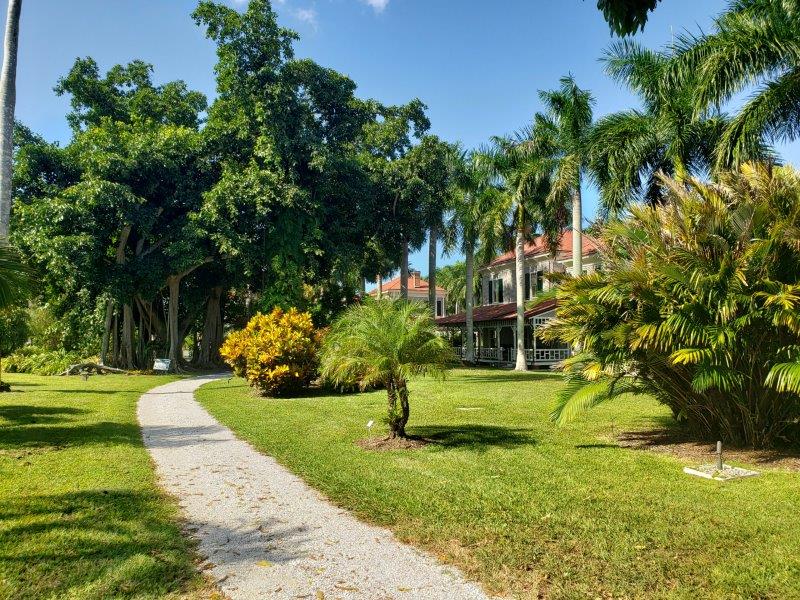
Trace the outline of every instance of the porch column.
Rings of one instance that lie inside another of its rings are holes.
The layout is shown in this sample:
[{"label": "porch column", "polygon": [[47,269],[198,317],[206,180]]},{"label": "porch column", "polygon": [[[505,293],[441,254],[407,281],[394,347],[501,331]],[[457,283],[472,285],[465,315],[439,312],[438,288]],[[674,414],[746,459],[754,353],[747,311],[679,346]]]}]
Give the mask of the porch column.
[{"label": "porch column", "polygon": [[535,318],[531,320],[532,334],[532,340],[533,362],[534,366],[536,363],[536,350],[537,332],[537,328],[535,322]]},{"label": "porch column", "polygon": [[497,356],[497,362],[500,363],[502,358],[502,348],[500,342],[500,336],[501,328],[498,324],[495,327],[496,334]]},{"label": "porch column", "polygon": [[513,338],[512,355],[513,353],[517,347],[517,334],[516,327],[515,327],[513,328],[512,329]]}]

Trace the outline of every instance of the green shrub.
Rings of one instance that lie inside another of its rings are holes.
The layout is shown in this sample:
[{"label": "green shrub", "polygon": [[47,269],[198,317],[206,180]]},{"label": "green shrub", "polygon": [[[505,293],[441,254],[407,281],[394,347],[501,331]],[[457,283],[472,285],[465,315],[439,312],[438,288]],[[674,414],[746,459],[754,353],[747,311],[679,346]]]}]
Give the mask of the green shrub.
[{"label": "green shrub", "polygon": [[58,375],[72,365],[86,360],[80,353],[61,350],[46,350],[33,346],[26,346],[18,350],[13,354],[3,359],[3,369],[8,372],[27,373],[42,375]]},{"label": "green shrub", "polygon": [[28,311],[24,307],[16,306],[11,306],[0,310],[0,353],[4,356],[13,352],[24,345],[28,340],[30,332]]},{"label": "green shrub", "polygon": [[263,394],[271,396],[285,396],[295,394],[310,385],[317,373],[321,333],[314,328],[310,314],[301,312],[293,308],[287,311],[277,308],[267,315],[259,313],[253,317],[244,329],[233,333],[228,337],[220,350],[220,354],[227,364],[231,366],[237,375],[243,377]]},{"label": "green shrub", "polygon": [[647,392],[671,409],[676,418],[698,436],[764,448],[795,436],[800,416],[800,175],[794,169],[746,165],[739,172],[726,174],[715,184],[665,179],[663,183],[668,200],[662,207],[632,207],[629,218],[609,224],[602,233],[605,250],[603,272],[564,281],[560,290],[557,318],[546,331],[547,337],[561,339],[583,349],[564,366],[571,379],[554,412],[554,418],[562,422],[605,400],[629,392]]}]

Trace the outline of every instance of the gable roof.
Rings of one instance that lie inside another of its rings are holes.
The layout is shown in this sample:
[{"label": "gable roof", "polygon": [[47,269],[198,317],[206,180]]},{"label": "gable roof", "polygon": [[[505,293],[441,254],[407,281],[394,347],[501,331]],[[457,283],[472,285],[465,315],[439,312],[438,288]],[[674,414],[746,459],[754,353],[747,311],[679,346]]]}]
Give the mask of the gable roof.
[{"label": "gable roof", "polygon": [[[409,292],[421,292],[428,293],[429,287],[428,282],[420,277],[416,282],[414,277],[409,276],[408,281],[408,288]],[[383,292],[398,291],[401,289],[400,282],[400,278],[399,276],[389,281],[383,283]],[[446,296],[447,291],[439,286],[436,286],[436,292]],[[377,295],[377,287],[368,293],[373,296]]]},{"label": "gable roof", "polygon": [[[526,243],[524,249],[525,258],[534,256],[547,255],[550,251],[543,235],[539,235],[531,241]],[[567,260],[572,258],[572,239],[573,233],[571,229],[563,231],[558,241],[557,255],[557,259],[562,260]],[[582,235],[582,242],[583,256],[591,255],[598,252],[601,248],[599,241],[584,232]],[[497,257],[486,266],[490,267],[495,266],[515,259],[515,251],[512,250]]]}]

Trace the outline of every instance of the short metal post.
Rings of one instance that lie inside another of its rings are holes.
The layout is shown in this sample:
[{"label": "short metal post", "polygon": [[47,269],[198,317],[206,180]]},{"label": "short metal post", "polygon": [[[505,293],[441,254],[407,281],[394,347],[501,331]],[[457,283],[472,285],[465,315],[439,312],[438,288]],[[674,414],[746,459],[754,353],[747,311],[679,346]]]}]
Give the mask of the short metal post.
[{"label": "short metal post", "polygon": [[717,470],[721,471],[723,470],[722,447],[722,441],[717,441],[716,449],[717,459]]}]

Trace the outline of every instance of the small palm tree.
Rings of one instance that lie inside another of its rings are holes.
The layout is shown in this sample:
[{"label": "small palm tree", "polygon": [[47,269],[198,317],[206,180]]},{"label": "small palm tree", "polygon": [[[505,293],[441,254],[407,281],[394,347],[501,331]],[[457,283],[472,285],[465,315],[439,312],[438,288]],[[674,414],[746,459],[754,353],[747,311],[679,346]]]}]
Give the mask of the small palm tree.
[{"label": "small palm tree", "polygon": [[455,360],[451,345],[438,334],[427,306],[423,303],[384,299],[367,301],[363,304],[353,306],[344,312],[333,324],[323,344],[321,368],[323,378],[339,386],[348,386],[356,382],[362,389],[381,384],[387,391],[390,438],[407,437],[405,428],[410,415],[408,381],[412,376],[421,375],[444,376],[448,368]]}]

